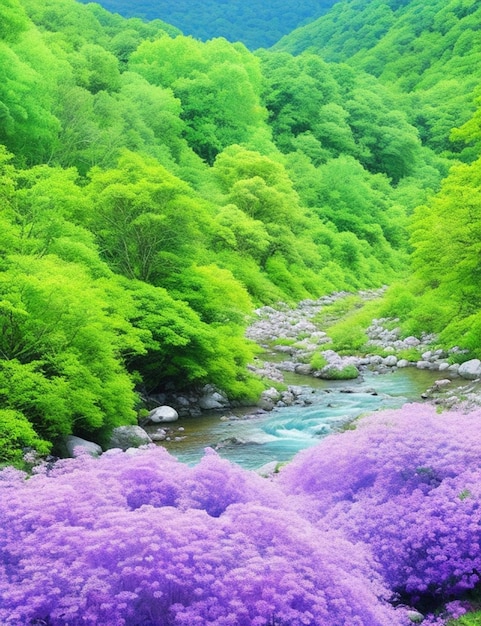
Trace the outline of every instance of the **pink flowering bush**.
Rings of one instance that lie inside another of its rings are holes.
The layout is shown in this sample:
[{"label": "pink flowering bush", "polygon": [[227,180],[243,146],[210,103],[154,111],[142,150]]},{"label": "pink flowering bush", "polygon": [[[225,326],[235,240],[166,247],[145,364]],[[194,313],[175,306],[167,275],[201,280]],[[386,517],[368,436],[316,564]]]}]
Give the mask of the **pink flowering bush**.
[{"label": "pink flowering bush", "polygon": [[114,450],[97,459],[84,456],[58,463],[51,469],[44,468],[31,478],[11,468],[0,473],[0,623],[4,626],[46,625],[159,626],[302,626],[401,626],[406,623],[404,614],[388,604],[390,593],[374,568],[368,547],[351,543],[335,531],[320,530],[288,504],[286,496],[277,485],[208,453],[197,467],[190,468],[176,461],[162,449],[148,448],[133,456]]},{"label": "pink flowering bush", "polygon": [[379,413],[360,420],[355,430],[326,438],[315,448],[302,452],[281,473],[280,480],[285,491],[302,497],[303,505],[318,528],[338,527],[352,542],[361,541],[370,546],[388,586],[402,598],[423,608],[436,606],[444,601],[461,596],[465,590],[473,589],[479,582],[481,573],[481,411],[466,415],[450,412],[438,414],[433,407],[422,405],[407,405],[402,410]]}]

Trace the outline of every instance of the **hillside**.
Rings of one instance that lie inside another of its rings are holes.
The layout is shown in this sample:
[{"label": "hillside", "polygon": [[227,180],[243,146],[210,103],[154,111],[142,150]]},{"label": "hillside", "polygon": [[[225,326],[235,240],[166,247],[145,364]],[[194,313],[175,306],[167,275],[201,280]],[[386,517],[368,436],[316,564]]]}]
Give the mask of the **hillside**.
[{"label": "hillside", "polygon": [[[121,18],[92,3],[86,6],[70,0],[11,0],[2,6],[0,103],[2,114],[0,130],[3,201],[0,360],[0,389],[5,427],[2,459],[18,459],[22,445],[45,450],[61,436],[73,432],[102,442],[116,424],[135,423],[148,396],[168,388],[187,389],[213,383],[236,401],[254,401],[264,385],[245,369],[256,350],[244,337],[246,318],[255,306],[282,301],[290,303],[339,290],[356,290],[389,284],[408,272],[408,225],[416,206],[430,203],[458,153],[421,139],[403,94],[369,73],[342,63],[328,63],[316,55],[269,51],[249,52],[244,45],[217,39],[204,43],[182,35],[166,22]],[[476,140],[475,122],[458,132],[459,147]],[[453,79],[469,82],[478,69],[467,65],[464,72],[452,70]],[[427,124],[436,125],[437,106],[425,109]],[[452,124],[437,131],[447,144]]]},{"label": "hillside", "polygon": [[351,0],[339,2],[326,17],[294,32],[282,40],[275,48],[304,57],[306,53],[347,64],[356,72],[367,71],[397,94],[397,103],[406,113],[408,119],[418,130],[422,143],[438,153],[460,161],[451,171],[440,193],[428,203],[419,203],[411,223],[412,265],[414,272],[410,283],[391,289],[392,313],[398,315],[401,310],[406,333],[424,330],[439,333],[444,345],[459,344],[477,354],[481,354],[479,334],[479,288],[477,252],[479,237],[479,180],[481,136],[479,127],[481,34],[479,30],[481,7],[473,0],[431,2],[428,9],[421,1],[386,3],[378,1]]},{"label": "hillside", "polygon": [[[140,17],[148,20],[161,19],[179,28],[185,35],[189,35],[204,41],[217,37],[223,37],[232,42],[241,41],[250,49],[267,48],[298,26],[322,15],[339,0],[303,0],[293,3],[288,0],[263,0],[228,0],[178,0],[174,2],[167,0],[103,0],[99,3],[109,11],[118,13],[126,17]],[[90,0],[80,0],[86,3]]]},{"label": "hillside", "polygon": [[[467,121],[476,109],[474,101],[481,79],[481,36],[479,30],[481,7],[476,0],[434,0],[427,5],[421,0],[387,1],[379,0],[341,0],[326,16],[295,31],[281,40],[273,49],[297,55],[306,52],[321,56],[325,61],[345,62],[355,69],[365,71],[377,77],[380,82],[407,96],[398,100],[408,115],[409,121],[417,127],[424,143],[438,151],[461,154],[466,147],[462,142],[450,141],[450,130]],[[472,158],[477,155],[468,149],[463,158]]]}]

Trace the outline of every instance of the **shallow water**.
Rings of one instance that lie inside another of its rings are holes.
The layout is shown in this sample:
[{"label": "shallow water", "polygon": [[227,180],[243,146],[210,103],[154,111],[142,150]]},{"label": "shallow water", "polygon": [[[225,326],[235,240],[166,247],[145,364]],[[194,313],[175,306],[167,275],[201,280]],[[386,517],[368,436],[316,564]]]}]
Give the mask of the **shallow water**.
[{"label": "shallow water", "polygon": [[[310,404],[306,406],[282,407],[258,416],[246,418],[241,411],[237,413],[203,415],[199,418],[188,418],[180,420],[173,425],[173,436],[186,437],[181,441],[161,442],[169,451],[182,462],[194,464],[200,460],[206,447],[217,449],[220,455],[248,469],[256,469],[271,461],[288,461],[300,450],[315,445],[323,437],[338,430],[360,415],[387,408],[397,408],[408,402],[421,401],[421,395],[435,380],[440,378],[440,373],[406,368],[382,375],[367,373],[357,380],[349,381],[327,381],[291,374],[285,376],[286,384],[303,386],[303,396]],[[226,415],[231,418],[227,421],[219,419]],[[185,430],[178,432],[179,426]]]}]

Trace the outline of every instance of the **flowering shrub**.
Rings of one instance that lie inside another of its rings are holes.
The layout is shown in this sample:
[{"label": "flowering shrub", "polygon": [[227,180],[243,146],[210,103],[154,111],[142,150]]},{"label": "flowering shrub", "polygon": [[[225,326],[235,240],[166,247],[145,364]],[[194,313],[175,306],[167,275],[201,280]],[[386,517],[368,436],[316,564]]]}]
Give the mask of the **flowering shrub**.
[{"label": "flowering shrub", "polygon": [[464,590],[471,589],[479,582],[481,574],[481,411],[465,415],[452,412],[438,414],[432,406],[408,405],[401,410],[374,414],[359,421],[356,430],[329,437],[316,448],[302,452],[281,473],[280,479],[285,490],[303,497],[303,503],[320,529],[336,526],[352,541],[362,541],[370,546],[388,585],[405,599],[420,606],[429,606],[462,594]]},{"label": "flowering shrub", "polygon": [[5,626],[23,626],[27,624],[129,626],[153,625],[274,626],[403,626],[405,617],[388,604],[389,593],[373,566],[367,547],[354,545],[335,532],[319,530],[286,503],[286,497],[279,487],[210,453],[193,469],[176,461],[160,448],[149,448],[133,456],[114,450],[97,459],[84,456],[59,462],[50,470],[45,468],[27,480],[23,473],[10,469],[0,473],[0,623]]},{"label": "flowering shrub", "polygon": [[195,468],[181,464],[162,449],[149,446],[133,455],[115,449],[96,459],[84,455],[39,468],[32,477],[10,467],[0,472],[0,619],[1,626],[86,626],[405,626],[410,624],[410,605],[426,614],[425,625],[440,626],[465,612],[464,593],[478,585],[480,576],[481,412],[465,415],[453,413],[438,414],[428,406],[408,405],[401,410],[378,413],[359,421],[355,430],[325,438],[319,445],[301,453],[271,481],[226,462],[210,450]]}]

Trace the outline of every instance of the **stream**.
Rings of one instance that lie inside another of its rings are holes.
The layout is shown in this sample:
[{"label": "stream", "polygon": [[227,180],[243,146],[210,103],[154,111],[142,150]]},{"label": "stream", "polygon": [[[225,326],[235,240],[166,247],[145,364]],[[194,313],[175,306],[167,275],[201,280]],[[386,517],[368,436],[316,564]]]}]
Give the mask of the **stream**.
[{"label": "stream", "polygon": [[206,414],[198,418],[186,418],[174,423],[171,441],[163,441],[162,445],[175,457],[188,464],[195,464],[200,460],[207,446],[217,450],[219,455],[248,469],[256,469],[272,461],[282,462],[289,461],[298,451],[314,445],[323,437],[338,430],[360,415],[388,408],[398,408],[407,402],[421,402],[421,395],[439,376],[439,372],[425,371],[414,368],[403,368],[384,374],[366,372],[356,380],[342,381],[328,381],[295,374],[286,374],[285,383],[303,387],[302,395],[305,405],[276,408],[272,411],[252,416],[252,407],[247,417],[247,409],[223,413]]}]

